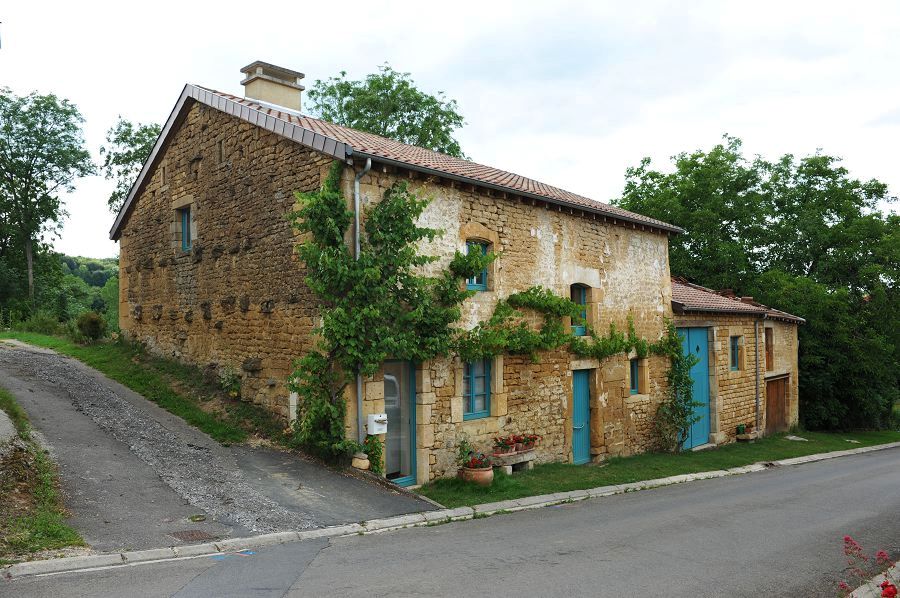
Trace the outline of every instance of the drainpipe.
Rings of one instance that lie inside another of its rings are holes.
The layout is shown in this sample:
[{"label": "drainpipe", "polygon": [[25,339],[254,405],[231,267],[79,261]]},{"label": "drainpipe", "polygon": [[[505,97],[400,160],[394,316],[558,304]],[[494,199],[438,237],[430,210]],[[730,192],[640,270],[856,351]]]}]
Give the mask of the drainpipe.
[{"label": "drainpipe", "polygon": [[760,427],[760,382],[759,359],[759,325],[760,321],[765,319],[768,315],[764,314],[761,319],[757,319],[754,323],[755,361],[755,429],[757,434],[757,438],[761,438]]},{"label": "drainpipe", "polygon": [[[360,180],[371,168],[372,163],[371,158],[367,158],[364,169],[355,176],[354,185],[354,257],[358,261],[360,254]],[[356,398],[357,416],[358,442],[363,443],[365,439],[362,390],[362,378],[361,373],[357,373],[356,378]]]}]

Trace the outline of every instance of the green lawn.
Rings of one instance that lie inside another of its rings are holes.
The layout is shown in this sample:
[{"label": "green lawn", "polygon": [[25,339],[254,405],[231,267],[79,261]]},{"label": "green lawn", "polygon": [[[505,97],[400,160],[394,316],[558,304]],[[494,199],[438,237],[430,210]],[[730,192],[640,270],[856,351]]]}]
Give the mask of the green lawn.
[{"label": "green lawn", "polygon": [[[683,474],[731,468],[763,461],[769,461],[818,453],[850,449],[857,447],[900,441],[900,431],[873,431],[869,432],[837,433],[807,432],[798,434],[809,442],[788,441],[782,435],[766,438],[751,444],[732,444],[713,450],[675,454],[648,454],[612,459],[604,466],[590,465],[579,466],[559,463],[538,465],[530,472],[517,473],[512,476],[496,475],[492,486],[484,488],[455,479],[441,479],[419,488],[420,493],[448,507],[467,506],[522,497],[641,481]],[[857,440],[859,444],[846,441]]]},{"label": "green lawn", "polygon": [[24,443],[24,448],[16,448],[0,461],[0,564],[26,557],[30,553],[69,546],[82,546],[84,542],[78,533],[65,523],[65,512],[58,489],[56,467],[41,449],[31,440],[29,433],[30,428],[26,414],[5,389],[0,388],[0,408],[9,415]]},{"label": "green lawn", "polygon": [[284,422],[260,407],[241,400],[228,398],[214,381],[204,380],[203,374],[198,368],[151,356],[138,345],[121,341],[81,345],[65,338],[28,332],[2,331],[0,337],[16,339],[30,344],[48,348],[77,359],[149,399],[224,444],[244,442],[251,433],[284,445],[288,441],[283,432]]}]

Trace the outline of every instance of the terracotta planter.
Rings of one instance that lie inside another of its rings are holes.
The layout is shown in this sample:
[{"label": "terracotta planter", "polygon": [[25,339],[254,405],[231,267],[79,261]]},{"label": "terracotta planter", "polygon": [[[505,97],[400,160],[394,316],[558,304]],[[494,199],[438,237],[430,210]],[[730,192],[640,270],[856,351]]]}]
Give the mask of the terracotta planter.
[{"label": "terracotta planter", "polygon": [[526,451],[534,449],[535,445],[534,443],[524,443],[523,448],[524,451]]},{"label": "terracotta planter", "polygon": [[515,452],[519,452],[525,449],[523,443],[516,443],[515,446]]},{"label": "terracotta planter", "polygon": [[473,468],[461,467],[458,471],[458,478],[468,482],[471,482],[481,486],[490,486],[493,480],[494,475],[493,471],[493,467],[479,468]]},{"label": "terracotta planter", "polygon": [[495,447],[493,454],[498,456],[514,454],[515,452],[515,446],[510,446],[508,447]]}]

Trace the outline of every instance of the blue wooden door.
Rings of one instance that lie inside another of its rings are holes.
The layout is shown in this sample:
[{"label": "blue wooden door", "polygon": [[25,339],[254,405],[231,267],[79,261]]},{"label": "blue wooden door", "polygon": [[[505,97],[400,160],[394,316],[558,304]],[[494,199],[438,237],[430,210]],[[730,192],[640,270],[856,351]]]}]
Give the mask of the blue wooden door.
[{"label": "blue wooden door", "polygon": [[682,347],[685,354],[693,354],[698,360],[690,372],[693,382],[692,397],[694,404],[694,415],[697,419],[685,433],[684,449],[688,449],[708,443],[710,434],[709,377],[708,338],[707,328],[682,328],[677,330],[682,339]]},{"label": "blue wooden door", "polygon": [[574,464],[583,464],[590,461],[590,405],[589,370],[574,370],[573,375],[573,433],[572,437],[573,459]]}]

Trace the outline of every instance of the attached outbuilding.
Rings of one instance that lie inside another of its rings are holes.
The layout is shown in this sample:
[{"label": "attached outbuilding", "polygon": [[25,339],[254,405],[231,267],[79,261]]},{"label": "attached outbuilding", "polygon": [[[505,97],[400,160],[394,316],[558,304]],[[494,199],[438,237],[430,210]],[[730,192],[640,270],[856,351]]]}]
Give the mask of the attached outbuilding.
[{"label": "attached outbuilding", "polygon": [[672,307],[676,325],[683,338],[684,351],[697,356],[697,363],[693,368],[695,412],[698,420],[689,431],[685,448],[693,448],[707,444],[720,444],[734,440],[738,434],[738,426],[743,426],[746,434],[762,435],[785,431],[798,423],[798,326],[804,322],[802,318],[765,306],[748,297],[738,297],[728,291],[719,292],[673,277],[672,286]]}]

